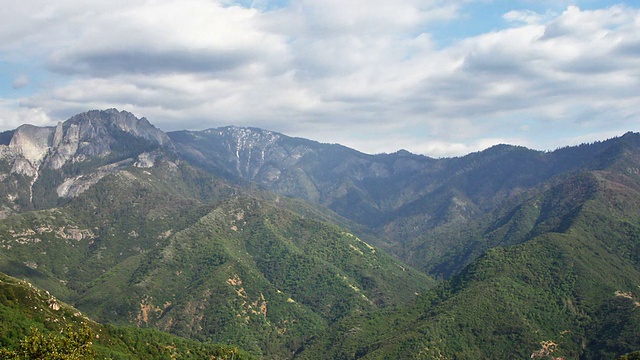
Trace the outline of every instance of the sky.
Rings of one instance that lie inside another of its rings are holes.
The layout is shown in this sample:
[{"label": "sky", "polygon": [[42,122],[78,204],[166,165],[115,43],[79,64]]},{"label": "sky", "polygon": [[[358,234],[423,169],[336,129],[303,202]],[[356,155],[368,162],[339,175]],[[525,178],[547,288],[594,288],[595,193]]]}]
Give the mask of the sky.
[{"label": "sky", "polygon": [[195,0],[3,0],[0,9],[0,130],[10,130],[26,123],[48,127],[86,110],[115,108],[129,111],[165,131],[198,130],[230,125],[256,127],[328,143],[339,143],[367,153],[390,153],[402,149],[433,157],[460,156],[502,143],[546,150],[619,136],[628,131],[640,132],[640,4],[634,1],[575,0]]}]

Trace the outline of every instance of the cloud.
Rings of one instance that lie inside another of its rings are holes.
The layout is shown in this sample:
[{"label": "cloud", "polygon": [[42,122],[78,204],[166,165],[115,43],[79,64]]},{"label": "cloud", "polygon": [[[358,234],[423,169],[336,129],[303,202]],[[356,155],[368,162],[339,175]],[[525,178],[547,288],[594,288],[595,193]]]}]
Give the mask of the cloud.
[{"label": "cloud", "polygon": [[169,73],[218,73],[232,70],[239,67],[246,66],[256,56],[242,51],[220,51],[216,52],[206,51],[178,50],[160,51],[153,49],[133,49],[96,52],[90,53],[77,53],[70,56],[54,56],[48,67],[53,71],[68,75],[80,74],[103,77],[113,77],[118,74],[127,73],[151,75]]},{"label": "cloud", "polygon": [[12,88],[15,89],[21,89],[26,87],[30,85],[31,81],[28,76],[23,75],[21,75],[14,79],[12,83]]},{"label": "cloud", "polygon": [[[504,28],[464,38],[450,44],[438,44],[432,26],[465,26],[462,14],[469,1],[401,0],[391,3],[380,0],[296,0],[275,3],[198,0],[159,0],[148,2],[70,0],[60,3],[36,0],[27,3],[9,0],[0,14],[0,58],[4,61],[38,63],[49,75],[29,87],[36,92],[12,103],[0,102],[0,113],[13,120],[0,124],[5,127],[34,110],[37,121],[65,119],[84,110],[115,107],[146,117],[164,130],[200,129],[231,124],[256,126],[326,142],[340,142],[367,152],[394,151],[401,148],[434,156],[460,155],[500,141],[535,147],[556,146],[579,137],[577,133],[636,130],[640,84],[640,10],[621,5],[589,11],[568,5],[563,11],[512,10],[504,13]],[[13,85],[29,84],[16,78]]]},{"label": "cloud", "polygon": [[19,104],[9,101],[0,99],[0,127],[3,129],[14,129],[23,124],[30,124],[38,126],[48,126],[52,124],[52,120],[47,113],[47,112],[39,108],[27,108],[16,106]]},{"label": "cloud", "polygon": [[531,10],[513,10],[504,14],[503,17],[507,22],[517,24],[536,25],[541,24],[555,16],[553,13],[541,14]]}]

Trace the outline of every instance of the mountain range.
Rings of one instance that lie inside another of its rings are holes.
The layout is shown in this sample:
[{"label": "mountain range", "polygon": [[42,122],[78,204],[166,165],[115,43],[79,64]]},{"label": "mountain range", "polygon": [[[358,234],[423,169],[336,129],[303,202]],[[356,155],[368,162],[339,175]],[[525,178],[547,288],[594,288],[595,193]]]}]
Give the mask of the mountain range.
[{"label": "mountain range", "polygon": [[[549,151],[538,151],[502,144],[461,157],[435,159],[401,150],[391,154],[365,154],[337,144],[324,144],[256,128],[227,127],[197,131],[165,132],[127,112],[114,109],[81,113],[53,127],[22,126],[0,134],[0,272],[45,290],[116,332],[144,327],[170,333],[160,342],[193,341],[238,346],[249,356],[266,359],[511,358],[615,358],[640,348],[640,134],[630,132],[612,139]],[[3,318],[32,318],[14,302],[26,300],[14,296],[12,306],[1,307]],[[26,330],[1,329],[2,346],[14,346]],[[40,319],[35,326],[54,332],[56,327]]]}]

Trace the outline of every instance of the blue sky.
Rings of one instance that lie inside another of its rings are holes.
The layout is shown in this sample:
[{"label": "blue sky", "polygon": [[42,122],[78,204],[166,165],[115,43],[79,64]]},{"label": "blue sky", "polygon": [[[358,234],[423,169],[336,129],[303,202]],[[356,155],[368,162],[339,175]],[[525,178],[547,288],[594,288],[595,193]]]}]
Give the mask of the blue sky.
[{"label": "blue sky", "polygon": [[582,1],[400,0],[296,0],[280,1],[258,0],[113,0],[109,2],[70,0],[63,2],[5,0],[0,11],[0,130],[12,129],[24,123],[48,126],[90,109],[119,108],[147,118],[162,130],[201,129],[229,125],[254,126],[325,142],[340,143],[368,153],[391,152],[401,149],[436,157],[464,155],[503,142],[543,150],[604,139],[640,129],[640,8],[635,2],[586,0]]}]

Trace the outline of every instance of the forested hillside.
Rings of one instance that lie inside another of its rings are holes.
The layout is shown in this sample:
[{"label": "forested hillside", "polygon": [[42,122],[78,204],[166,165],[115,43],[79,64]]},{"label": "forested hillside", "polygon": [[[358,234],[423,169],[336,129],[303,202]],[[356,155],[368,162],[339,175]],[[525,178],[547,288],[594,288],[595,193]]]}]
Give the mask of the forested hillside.
[{"label": "forested hillside", "polygon": [[[496,238],[496,233],[514,233],[501,237],[507,240],[518,234],[528,235],[511,243],[477,244],[488,249],[457,274],[420,298],[414,305],[386,312],[365,314],[343,320],[333,331],[302,354],[301,358],[317,358],[317,354],[326,354],[324,358],[365,358],[369,359],[410,358],[418,354],[426,358],[478,359],[555,357],[590,359],[609,359],[640,348],[640,294],[638,281],[640,273],[640,183],[635,162],[619,157],[604,171],[583,172],[569,177],[542,193],[533,216],[529,199],[496,228],[486,234],[488,239]],[[523,222],[530,225],[523,232],[519,227]],[[547,191],[556,192],[556,196],[550,199]]]},{"label": "forested hillside", "polygon": [[[535,198],[525,205],[520,203],[534,195],[546,198],[546,207],[559,200],[554,197],[570,197],[571,189],[552,188],[563,178],[574,172],[604,169],[619,159],[639,153],[640,134],[628,133],[620,137],[596,143],[564,148],[551,152],[536,151],[516,146],[498,145],[483,151],[456,158],[434,159],[401,151],[391,154],[368,155],[339,145],[319,143],[254,128],[226,128],[168,133],[181,155],[199,166],[227,178],[257,184],[278,193],[308,200],[325,206],[341,215],[378,232],[377,245],[390,252],[400,259],[437,277],[447,277],[459,270],[475,257],[500,242],[511,244],[525,240],[529,221],[544,220],[531,218],[536,210],[526,214],[528,208],[535,209]],[[486,246],[473,250],[464,244],[485,236],[500,221],[505,221],[511,211],[525,218],[512,220],[520,230],[512,229],[510,234],[494,233]],[[556,215],[547,212],[543,215],[554,219]],[[518,212],[517,206],[525,207]]]},{"label": "forested hillside", "polygon": [[42,359],[55,357],[62,359],[87,359],[91,358],[108,359],[200,359],[213,357],[219,359],[251,359],[252,357],[238,348],[184,339],[150,329],[142,329],[131,327],[104,326],[91,320],[78,310],[62,302],[46,291],[36,288],[32,284],[0,273],[0,314],[2,321],[0,328],[0,359]]},{"label": "forested hillside", "polygon": [[614,358],[640,349],[640,282],[640,134],[630,133],[610,140],[544,152],[504,144],[458,158],[434,159],[401,151],[391,154],[366,155],[339,145],[324,144],[258,129],[233,127],[165,134],[145,119],[113,109],[80,114],[54,127],[23,126],[0,135],[0,257],[2,303],[0,343],[8,352],[21,350],[20,339],[41,338],[55,343],[86,332],[81,323],[100,338],[93,346],[97,355],[118,358],[200,358],[214,354],[271,359],[370,359],[409,358],[486,359],[551,357],[591,359]]}]

